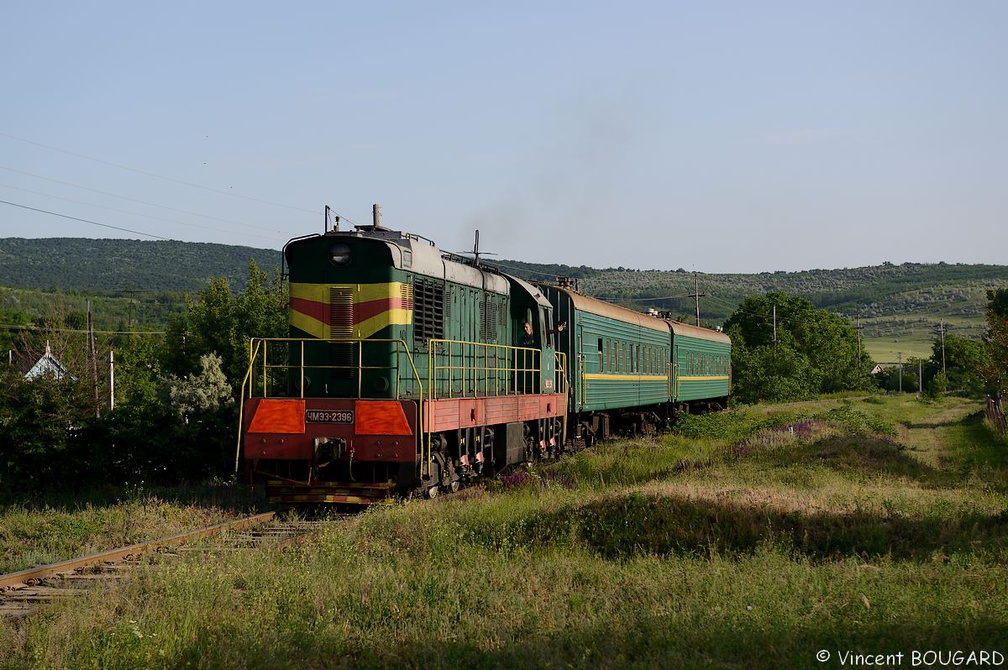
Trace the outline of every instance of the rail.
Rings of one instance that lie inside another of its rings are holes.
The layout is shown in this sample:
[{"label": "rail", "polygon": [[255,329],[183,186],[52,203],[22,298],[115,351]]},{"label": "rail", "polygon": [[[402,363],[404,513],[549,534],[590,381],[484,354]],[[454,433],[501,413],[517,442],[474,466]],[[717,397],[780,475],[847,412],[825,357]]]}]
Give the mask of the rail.
[{"label": "rail", "polygon": [[[0,619],[19,618],[35,613],[46,603],[58,597],[82,592],[81,585],[87,586],[95,583],[95,578],[114,580],[123,574],[117,568],[134,561],[143,555],[151,553],[163,556],[168,548],[177,547],[206,537],[228,535],[255,527],[261,527],[275,520],[274,512],[267,512],[153,540],[46,565],[39,566],[0,576]],[[285,538],[273,532],[268,536],[270,540],[282,543],[297,539],[289,534]]]}]

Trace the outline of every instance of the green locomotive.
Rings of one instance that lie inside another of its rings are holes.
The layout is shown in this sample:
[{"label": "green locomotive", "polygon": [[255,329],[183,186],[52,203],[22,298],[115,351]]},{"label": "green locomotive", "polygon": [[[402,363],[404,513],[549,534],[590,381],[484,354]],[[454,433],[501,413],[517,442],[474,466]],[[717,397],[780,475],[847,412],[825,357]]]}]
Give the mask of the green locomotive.
[{"label": "green locomotive", "polygon": [[382,228],[376,223],[293,239],[284,248],[290,291],[290,337],[251,340],[249,371],[244,385],[239,449],[252,476],[264,482],[269,500],[290,503],[374,503],[413,493],[431,496],[517,463],[558,454],[574,440],[592,441],[618,428],[646,429],[684,407],[725,404],[730,386],[730,342],[723,334],[638,314],[579,294],[569,288],[532,284],[438,249],[423,237]]}]

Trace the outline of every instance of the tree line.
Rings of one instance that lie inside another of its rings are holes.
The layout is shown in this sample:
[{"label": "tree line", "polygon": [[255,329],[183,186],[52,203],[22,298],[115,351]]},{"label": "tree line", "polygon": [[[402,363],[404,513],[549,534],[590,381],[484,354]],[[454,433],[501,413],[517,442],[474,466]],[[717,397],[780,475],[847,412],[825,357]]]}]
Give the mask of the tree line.
[{"label": "tree line", "polygon": [[1008,288],[987,290],[986,330],[982,340],[974,340],[947,333],[936,336],[932,344],[932,355],[927,359],[910,358],[901,366],[874,372],[874,362],[861,347],[859,335],[850,322],[825,309],[818,309],[808,300],[776,291],[746,298],[723,326],[733,341],[733,397],[740,402],[784,402],[802,400],[821,394],[855,390],[914,391],[935,397],[952,392],[974,397],[1001,397],[1005,390],[1005,371],[1008,367]]},{"label": "tree line", "polygon": [[[163,336],[136,331],[116,336],[107,345],[115,352],[114,407],[108,407],[109,384],[104,363],[100,377],[87,372],[93,363],[81,354],[80,333],[73,332],[74,346],[55,346],[53,350],[72,359],[66,361],[75,375],[59,378],[47,375],[26,380],[21,370],[5,364],[0,385],[0,492],[138,482],[171,483],[232,475],[237,438],[238,396],[248,363],[249,336],[281,337],[286,335],[286,290],[278,272],[264,273],[253,259],[242,291],[234,292],[228,278],[216,278],[196,294],[186,298],[184,311],[172,315]],[[58,337],[65,329],[24,331],[20,346],[39,352],[42,339]]]}]

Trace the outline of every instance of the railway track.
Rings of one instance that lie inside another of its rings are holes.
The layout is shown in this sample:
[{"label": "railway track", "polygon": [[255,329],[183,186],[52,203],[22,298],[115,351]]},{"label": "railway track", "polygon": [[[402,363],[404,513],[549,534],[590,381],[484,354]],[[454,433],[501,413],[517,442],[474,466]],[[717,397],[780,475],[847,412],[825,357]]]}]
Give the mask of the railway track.
[{"label": "railway track", "polygon": [[0,618],[9,619],[29,616],[53,602],[97,587],[112,588],[142,559],[161,560],[184,552],[199,551],[248,550],[268,545],[275,546],[297,542],[315,531],[321,522],[277,520],[273,511],[170,536],[0,576]]}]

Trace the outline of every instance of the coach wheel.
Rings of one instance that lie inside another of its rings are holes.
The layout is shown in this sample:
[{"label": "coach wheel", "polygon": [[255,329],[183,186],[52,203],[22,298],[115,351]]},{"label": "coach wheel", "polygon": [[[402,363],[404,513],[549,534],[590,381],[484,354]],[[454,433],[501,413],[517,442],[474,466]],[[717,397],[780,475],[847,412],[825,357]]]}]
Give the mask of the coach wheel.
[{"label": "coach wheel", "polygon": [[439,492],[439,486],[435,485],[436,486],[429,487],[425,492],[425,496],[429,499],[433,499],[437,497]]}]

